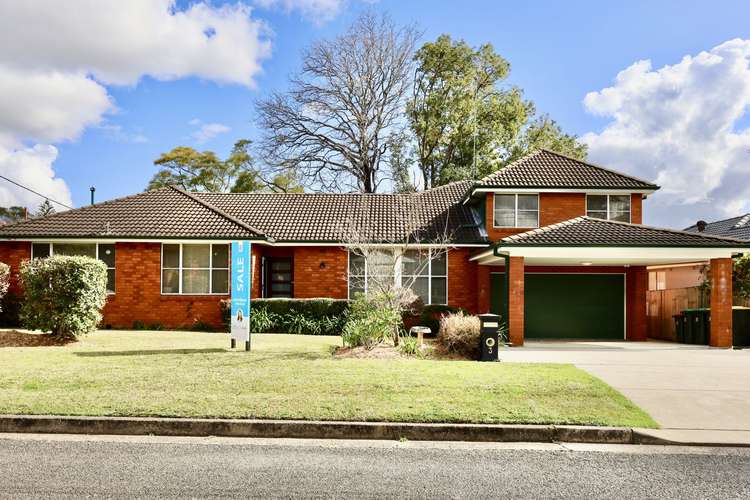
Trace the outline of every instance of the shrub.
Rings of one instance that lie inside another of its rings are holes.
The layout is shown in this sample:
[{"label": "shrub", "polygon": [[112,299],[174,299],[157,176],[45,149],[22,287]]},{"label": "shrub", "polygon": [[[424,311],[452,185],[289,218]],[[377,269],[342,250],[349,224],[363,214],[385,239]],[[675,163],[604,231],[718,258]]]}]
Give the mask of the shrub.
[{"label": "shrub", "polygon": [[20,327],[20,313],[22,302],[22,297],[19,293],[9,292],[4,296],[0,302],[0,327]]},{"label": "shrub", "polygon": [[70,338],[93,331],[102,317],[101,312],[106,300],[107,267],[103,262],[89,257],[77,256],[55,256],[47,258],[34,260],[22,263],[20,275],[24,293],[21,315],[22,323],[28,328],[51,332],[53,336],[60,338]]},{"label": "shrub", "polygon": [[440,328],[440,322],[441,318],[448,314],[453,314],[461,312],[468,313],[463,309],[445,305],[425,305],[422,309],[421,314],[405,318],[405,322],[412,326],[416,325],[428,327],[431,329],[432,334],[437,334]]},{"label": "shrub", "polygon": [[398,333],[402,326],[402,321],[400,309],[391,305],[388,298],[381,295],[370,298],[360,296],[351,303],[348,317],[342,332],[342,340],[345,346],[352,347],[362,346],[369,349],[385,340],[394,338],[394,332]]},{"label": "shrub", "polygon": [[212,332],[216,330],[214,326],[206,322],[202,321],[196,321],[189,326],[189,330],[197,332]]},{"label": "shrub", "polygon": [[480,321],[478,317],[474,316],[469,316],[462,312],[446,314],[440,321],[440,327],[438,341],[445,349],[448,352],[454,353],[469,357],[475,357],[479,354]]},{"label": "shrub", "polygon": [[[253,333],[263,333],[267,332],[318,335],[340,335],[346,321],[349,305],[348,300],[321,298],[311,299],[253,299],[251,303],[250,328]],[[230,300],[222,300],[221,305],[222,316],[228,332],[230,326],[230,320],[231,304]]]},{"label": "shrub", "polygon": [[398,349],[401,354],[409,356],[414,356],[419,354],[420,352],[418,339],[414,337],[408,336],[402,336],[398,346]]},{"label": "shrub", "polygon": [[2,301],[8,291],[10,283],[10,268],[7,264],[0,262],[0,311],[2,311]]}]

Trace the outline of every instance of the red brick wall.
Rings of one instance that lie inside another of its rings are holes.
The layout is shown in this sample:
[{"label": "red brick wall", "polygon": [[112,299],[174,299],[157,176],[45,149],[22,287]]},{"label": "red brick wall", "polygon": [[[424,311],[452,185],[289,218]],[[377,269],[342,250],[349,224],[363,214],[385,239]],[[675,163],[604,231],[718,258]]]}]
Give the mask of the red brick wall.
[{"label": "red brick wall", "polygon": [[508,274],[509,276],[509,294],[508,307],[509,311],[508,326],[510,342],[514,345],[523,345],[524,341],[525,323],[525,280],[524,257],[510,257]]},{"label": "red brick wall", "polygon": [[160,287],[161,259],[161,245],[157,243],[116,243],[116,293],[109,298],[104,310],[103,324],[118,327],[131,327],[134,321],[138,320],[147,323],[158,323],[169,329],[186,327],[197,321],[209,323],[217,327],[222,326],[219,304],[220,300],[228,298],[228,295],[162,295]]},{"label": "red brick wall", "polygon": [[294,298],[303,298],[327,297],[331,298],[344,299],[348,298],[348,255],[345,249],[338,247],[309,247],[301,246],[294,248]]},{"label": "red brick wall", "polygon": [[[478,265],[474,262],[468,261],[474,249],[464,248],[456,248],[448,251],[448,301],[451,306],[463,308],[472,313],[477,313],[478,304],[477,304],[479,289],[478,285],[477,272]],[[487,284],[489,287],[489,279]]]},{"label": "red brick wall", "polygon": [[648,272],[645,266],[634,266],[626,269],[626,335],[627,340],[639,341],[643,341],[647,340],[647,323],[648,325],[647,312]]},{"label": "red brick wall", "polygon": [[642,216],[643,194],[631,194],[631,223],[638,224],[642,224]]},{"label": "red brick wall", "polygon": [[0,242],[0,262],[10,265],[10,284],[9,293],[19,293],[20,289],[18,279],[21,261],[31,259],[31,242],[4,241],[6,242]]},{"label": "red brick wall", "polygon": [[[539,193],[539,218],[540,226],[546,226],[581,216],[586,215],[586,193]],[[494,228],[494,197],[492,193],[488,193],[486,197],[486,226],[489,239],[495,241],[511,235],[528,231],[533,228]],[[631,223],[642,224],[642,194],[631,194]]]}]

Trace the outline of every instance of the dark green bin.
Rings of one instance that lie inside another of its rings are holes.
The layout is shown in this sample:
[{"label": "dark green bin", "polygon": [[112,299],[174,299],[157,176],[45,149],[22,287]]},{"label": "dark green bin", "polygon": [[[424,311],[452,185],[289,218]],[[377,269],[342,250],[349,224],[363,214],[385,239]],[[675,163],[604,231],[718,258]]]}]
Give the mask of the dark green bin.
[{"label": "dark green bin", "polygon": [[740,347],[750,347],[750,308],[745,307],[735,306],[733,309],[733,345]]},{"label": "dark green bin", "polygon": [[674,325],[675,329],[675,341],[680,343],[684,343],[685,339],[684,338],[684,317],[681,313],[673,316]]},{"label": "dark green bin", "polygon": [[684,331],[684,342],[689,344],[708,345],[710,333],[710,309],[706,308],[695,308],[693,309],[686,309],[682,312],[685,318]]}]

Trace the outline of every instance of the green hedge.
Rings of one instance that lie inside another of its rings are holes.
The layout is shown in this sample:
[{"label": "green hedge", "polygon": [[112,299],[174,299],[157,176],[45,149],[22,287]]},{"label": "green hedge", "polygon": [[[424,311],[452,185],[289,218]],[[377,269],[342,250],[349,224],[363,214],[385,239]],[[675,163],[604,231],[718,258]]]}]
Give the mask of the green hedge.
[{"label": "green hedge", "polygon": [[[283,333],[317,335],[340,335],[347,318],[350,303],[346,300],[321,298],[307,299],[276,299],[253,299],[251,303],[250,328],[252,333]],[[221,303],[223,321],[229,331],[231,302],[224,299]]]}]

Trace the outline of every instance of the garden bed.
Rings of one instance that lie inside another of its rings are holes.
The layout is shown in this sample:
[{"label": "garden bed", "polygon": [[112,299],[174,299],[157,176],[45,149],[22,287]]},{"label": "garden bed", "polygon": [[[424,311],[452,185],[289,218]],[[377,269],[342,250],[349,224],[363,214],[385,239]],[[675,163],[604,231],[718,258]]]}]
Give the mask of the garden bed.
[{"label": "garden bed", "polygon": [[62,346],[69,344],[76,341],[70,339],[60,339],[47,334],[26,332],[22,332],[15,330],[0,330],[0,348],[11,347],[39,347]]}]

